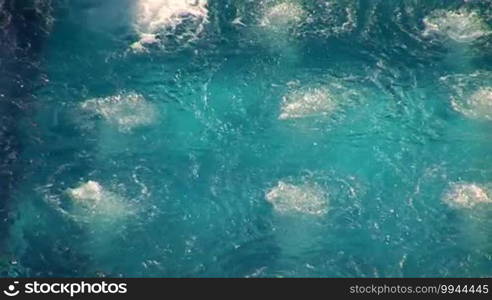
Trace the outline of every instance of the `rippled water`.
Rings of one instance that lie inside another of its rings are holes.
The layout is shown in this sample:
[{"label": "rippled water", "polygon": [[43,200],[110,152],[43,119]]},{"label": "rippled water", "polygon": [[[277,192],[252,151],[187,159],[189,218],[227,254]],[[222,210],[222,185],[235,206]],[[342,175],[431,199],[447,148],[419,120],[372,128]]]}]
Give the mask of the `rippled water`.
[{"label": "rippled water", "polygon": [[[361,277],[414,276],[492,276],[492,1],[273,0],[255,1],[223,0],[55,0],[47,2],[32,1],[46,35],[30,55],[16,58],[11,64],[35,64],[34,73],[17,71],[19,80],[9,86],[2,80],[2,91],[23,85],[30,86],[22,95],[4,93],[18,113],[13,116],[2,103],[2,124],[15,124],[7,131],[18,146],[13,157],[5,150],[3,169],[15,174],[3,212],[7,221],[0,224],[6,233],[0,244],[0,271],[3,276],[173,276],[270,277],[300,276]],[[2,13],[0,27],[11,42],[23,35],[5,25],[16,18]]]}]

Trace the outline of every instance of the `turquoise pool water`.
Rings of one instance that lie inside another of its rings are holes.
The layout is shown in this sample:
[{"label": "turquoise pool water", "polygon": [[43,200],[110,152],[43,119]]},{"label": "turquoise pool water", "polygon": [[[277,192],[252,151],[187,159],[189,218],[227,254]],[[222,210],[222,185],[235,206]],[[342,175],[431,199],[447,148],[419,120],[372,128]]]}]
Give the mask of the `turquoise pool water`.
[{"label": "turquoise pool water", "polygon": [[53,2],[53,27],[39,52],[39,87],[33,90],[23,116],[17,119],[17,138],[22,146],[15,164],[16,180],[10,198],[8,230],[0,266],[8,276],[320,277],[492,276],[492,5],[491,1],[273,0],[269,1],[201,0],[77,0]]}]

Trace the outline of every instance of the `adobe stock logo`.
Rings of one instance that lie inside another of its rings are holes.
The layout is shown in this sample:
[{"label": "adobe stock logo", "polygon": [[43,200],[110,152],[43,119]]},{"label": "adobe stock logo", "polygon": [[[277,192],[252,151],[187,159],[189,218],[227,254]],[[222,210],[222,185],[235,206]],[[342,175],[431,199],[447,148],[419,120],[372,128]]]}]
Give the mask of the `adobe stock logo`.
[{"label": "adobe stock logo", "polygon": [[14,284],[10,284],[7,289],[2,292],[5,294],[5,295],[10,297],[17,296],[20,292],[21,291],[17,290],[17,284],[19,284],[19,282],[18,281],[14,281]]}]

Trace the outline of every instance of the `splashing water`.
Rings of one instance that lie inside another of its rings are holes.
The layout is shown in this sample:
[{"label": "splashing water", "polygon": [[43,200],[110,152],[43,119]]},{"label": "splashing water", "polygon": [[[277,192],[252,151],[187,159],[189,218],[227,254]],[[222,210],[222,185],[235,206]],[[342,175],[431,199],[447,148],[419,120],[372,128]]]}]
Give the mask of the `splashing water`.
[{"label": "splashing water", "polygon": [[73,188],[67,188],[66,193],[73,202],[74,206],[78,208],[86,209],[94,214],[103,214],[121,217],[129,213],[128,208],[125,208],[124,202],[122,197],[104,188],[99,182],[90,180],[88,182],[82,183],[78,186]]},{"label": "splashing water", "polygon": [[91,180],[75,188],[70,188],[66,191],[70,197],[76,201],[82,204],[90,207],[94,207],[102,200],[103,196],[103,190],[101,185],[97,182]]},{"label": "splashing water", "polygon": [[[135,20],[135,26],[140,38],[137,42],[133,43],[130,47],[136,52],[141,52],[147,50],[146,46],[158,43],[162,43],[166,48],[166,38],[170,35],[174,35],[182,43],[188,43],[196,39],[203,30],[205,25],[208,21],[207,0],[138,0],[136,5]],[[180,26],[185,27],[182,33],[179,32]]]},{"label": "splashing water", "polygon": [[284,96],[279,119],[283,120],[317,116],[326,116],[333,112],[337,107],[336,102],[335,101],[326,88],[320,88],[315,87],[311,88],[304,88],[293,91]]},{"label": "splashing water", "polygon": [[[0,200],[0,214],[5,230],[0,230],[0,275],[22,276],[203,277],[423,277],[428,276],[491,277],[492,155],[491,129],[492,73],[489,26],[492,9],[491,1],[433,1],[271,0],[255,1],[115,0],[99,1],[56,1],[54,30],[47,39],[29,49],[40,61],[21,57],[16,65],[0,48],[0,59],[14,66],[0,73],[0,144],[9,152],[0,158],[1,173],[14,173],[15,180],[0,187],[12,186],[10,195]],[[40,69],[32,78],[16,74],[13,68],[26,65]],[[1,18],[8,28],[23,21]],[[29,45],[27,37],[11,45]]]},{"label": "splashing water", "polygon": [[492,87],[483,87],[471,95],[466,103],[466,107],[461,106],[455,102],[453,102],[455,110],[463,112],[466,115],[472,118],[484,119],[488,120],[492,120]]},{"label": "splashing water", "polygon": [[443,201],[453,208],[472,208],[478,205],[483,204],[491,204],[492,200],[489,196],[487,191],[482,187],[476,184],[455,183],[451,185],[451,186],[444,196]]},{"label": "splashing water", "polygon": [[478,13],[474,11],[463,10],[453,11],[437,10],[432,13],[423,20],[425,26],[424,35],[428,36],[434,34],[441,36],[445,36],[459,43],[470,43],[486,35],[491,34],[487,24],[482,19]]},{"label": "splashing water", "polygon": [[469,74],[460,74],[445,76],[440,79],[442,83],[449,87],[452,92],[451,97],[451,106],[456,111],[471,119],[491,121],[492,119],[492,87],[488,86],[492,83],[492,73],[485,71],[479,71]]},{"label": "splashing water", "polygon": [[299,185],[290,184],[280,180],[276,186],[266,193],[265,197],[268,202],[272,204],[275,210],[281,213],[299,213],[311,215],[323,215],[327,213],[328,209],[328,200],[327,193],[318,185],[310,183],[303,183]]},{"label": "splashing water", "polygon": [[122,132],[128,132],[136,128],[151,125],[156,121],[157,117],[155,107],[145,99],[142,95],[135,93],[124,93],[108,97],[91,99],[86,101],[81,104],[82,109],[96,114],[100,116],[110,124],[114,125]]},{"label": "splashing water", "polygon": [[286,31],[293,27],[297,26],[305,19],[306,13],[300,4],[296,2],[281,2],[283,3],[276,4],[272,6],[267,6],[262,17],[260,21],[260,26],[266,27],[270,30],[275,31]]}]

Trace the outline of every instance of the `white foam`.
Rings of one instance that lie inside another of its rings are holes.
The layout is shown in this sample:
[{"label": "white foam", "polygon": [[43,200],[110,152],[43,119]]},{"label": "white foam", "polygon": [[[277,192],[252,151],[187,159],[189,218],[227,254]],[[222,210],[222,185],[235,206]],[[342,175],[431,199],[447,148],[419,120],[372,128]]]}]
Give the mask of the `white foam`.
[{"label": "white foam", "polygon": [[466,99],[459,102],[455,100],[452,101],[453,108],[457,111],[461,113],[470,118],[492,120],[492,87],[482,87]]},{"label": "white foam", "polygon": [[492,204],[492,199],[490,198],[486,189],[476,184],[470,183],[454,183],[448,190],[443,197],[443,201],[452,207],[457,208],[472,208],[477,205],[487,203]]},{"label": "white foam", "polygon": [[295,2],[283,2],[266,8],[260,21],[260,25],[266,27],[275,31],[282,31],[287,30],[291,27],[297,26],[299,24],[305,19],[306,13],[300,4]]},{"label": "white foam", "polygon": [[157,119],[157,115],[156,108],[143,97],[142,95],[134,93],[125,93],[108,97],[91,99],[86,101],[81,104],[82,109],[89,111],[98,115],[105,119],[108,122],[118,127],[119,130],[123,132],[128,132],[135,128],[150,125]]},{"label": "white foam", "polygon": [[484,120],[492,121],[492,72],[481,70],[472,73],[448,75],[440,77],[440,82],[447,87],[448,87],[451,92],[451,105],[454,110],[471,119]]},{"label": "white foam", "polygon": [[283,101],[279,118],[282,120],[324,115],[332,113],[337,106],[334,100],[326,88],[318,87],[310,87],[292,91],[287,94],[283,97]]},{"label": "white foam", "polygon": [[183,33],[179,33],[179,40],[193,40],[204,30],[204,24],[208,22],[207,0],[139,0],[136,4],[135,21],[135,28],[140,37],[138,41],[132,44],[131,47],[134,51],[142,51],[146,50],[145,46],[159,42],[165,42],[163,39],[166,33],[176,33],[176,28],[186,22],[191,21],[190,27]]},{"label": "white foam", "polygon": [[423,35],[427,36],[434,34],[445,36],[459,43],[467,43],[472,42],[490,33],[490,30],[482,18],[475,12],[462,9],[457,11],[453,11],[437,10],[433,12],[423,20],[425,27]]},{"label": "white foam", "polygon": [[98,204],[101,200],[103,196],[103,190],[101,185],[97,182],[89,180],[88,182],[82,184],[76,188],[70,188],[66,191],[72,199],[76,201],[85,205],[94,206]]},{"label": "white foam", "polygon": [[268,202],[272,204],[275,210],[281,213],[301,213],[311,215],[323,215],[327,213],[328,209],[328,197],[326,192],[321,187],[316,184],[310,183],[305,183],[298,185],[287,183],[283,181],[279,181],[278,184],[266,193],[265,197]]},{"label": "white foam", "polygon": [[131,210],[123,198],[117,194],[107,190],[99,183],[95,181],[90,180],[74,188],[67,189],[67,194],[73,201],[73,208],[70,212],[76,219],[80,219],[95,224],[98,222],[110,220],[116,220],[121,218],[130,214]]}]

